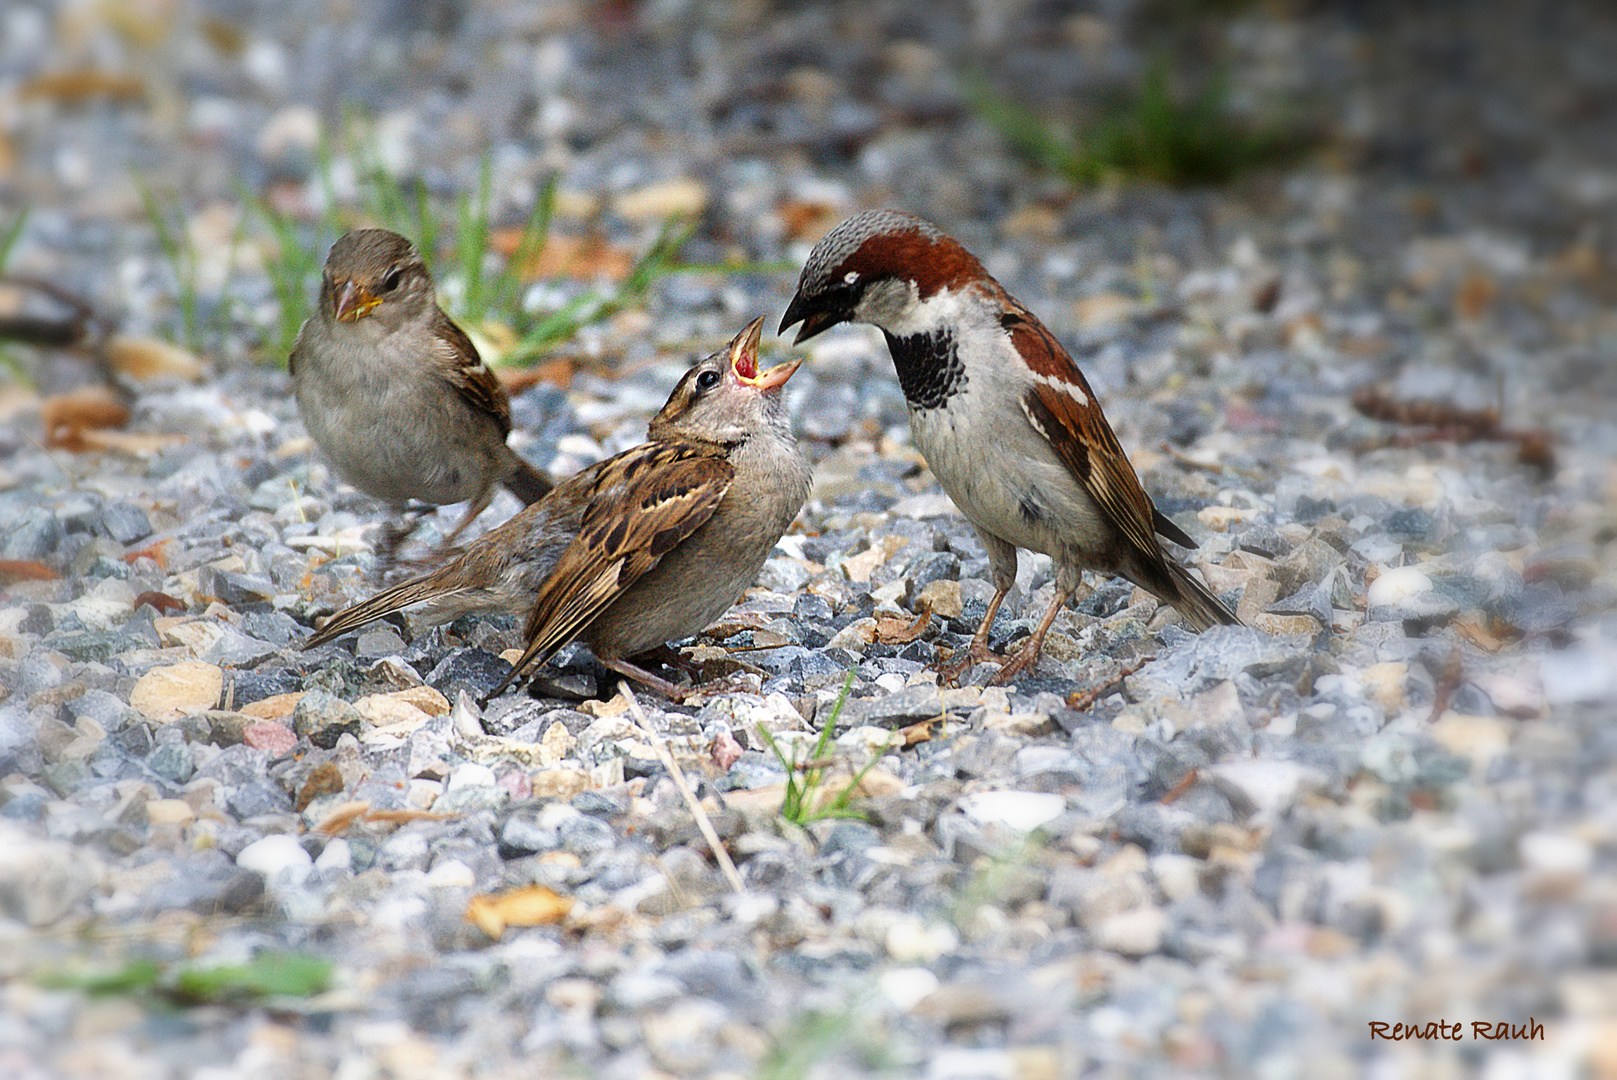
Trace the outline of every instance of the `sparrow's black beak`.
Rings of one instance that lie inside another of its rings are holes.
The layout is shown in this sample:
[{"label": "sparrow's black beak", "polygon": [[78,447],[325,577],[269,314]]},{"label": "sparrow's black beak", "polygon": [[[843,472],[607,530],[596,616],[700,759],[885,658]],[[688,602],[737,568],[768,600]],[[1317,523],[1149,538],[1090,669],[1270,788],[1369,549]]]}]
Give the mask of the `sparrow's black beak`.
[{"label": "sparrow's black beak", "polygon": [[798,323],[802,323],[794,340],[794,344],[800,344],[834,325],[848,321],[851,316],[851,308],[835,301],[820,297],[810,300],[800,291],[794,297],[788,306],[777,333],[784,333],[787,328]]}]

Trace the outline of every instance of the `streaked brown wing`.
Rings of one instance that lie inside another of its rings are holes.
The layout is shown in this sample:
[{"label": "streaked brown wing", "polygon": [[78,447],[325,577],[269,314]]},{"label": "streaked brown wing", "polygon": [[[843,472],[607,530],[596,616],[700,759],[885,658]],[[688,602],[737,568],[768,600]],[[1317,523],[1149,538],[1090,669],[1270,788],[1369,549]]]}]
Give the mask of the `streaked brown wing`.
[{"label": "streaked brown wing", "polygon": [[497,419],[502,436],[509,435],[511,428],[509,399],[497,376],[482,360],[469,336],[440,309],[434,319],[436,359],[441,374],[474,408]]},{"label": "streaked brown wing", "polygon": [[1041,381],[1025,394],[1022,404],[1028,419],[1050,442],[1053,449],[1094,500],[1134,546],[1156,559],[1161,549],[1155,537],[1156,512],[1080,370],[1049,330],[1013,301],[1001,323]]},{"label": "streaked brown wing", "polygon": [[643,444],[616,459],[617,467],[603,470],[599,489],[586,510],[580,531],[538,593],[524,631],[529,643],[516,668],[517,673],[534,661],[541,662],[580,633],[623,592],[709,519],[729,488],[734,475],[732,465],[712,447],[700,444],[663,442]]}]

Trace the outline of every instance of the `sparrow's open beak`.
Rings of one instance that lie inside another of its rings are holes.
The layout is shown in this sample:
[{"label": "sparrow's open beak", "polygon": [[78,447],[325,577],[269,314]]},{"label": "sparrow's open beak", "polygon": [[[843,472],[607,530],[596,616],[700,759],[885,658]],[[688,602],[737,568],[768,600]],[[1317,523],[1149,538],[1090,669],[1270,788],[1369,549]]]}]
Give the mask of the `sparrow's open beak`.
[{"label": "sparrow's open beak", "polygon": [[792,299],[777,332],[783,334],[791,325],[802,323],[794,340],[794,344],[800,344],[832,326],[847,321],[852,313],[836,304],[826,305],[823,299],[810,302],[800,291]]},{"label": "sparrow's open beak", "polygon": [[365,316],[381,302],[380,298],[373,295],[362,285],[350,280],[342,282],[337,288],[335,303],[335,318],[341,322],[353,322]]},{"label": "sparrow's open beak", "polygon": [[733,373],[739,383],[761,390],[771,390],[784,384],[799,367],[801,360],[795,360],[780,364],[762,372],[758,371],[758,347],[764,320],[760,317],[752,322],[730,342],[730,359]]}]

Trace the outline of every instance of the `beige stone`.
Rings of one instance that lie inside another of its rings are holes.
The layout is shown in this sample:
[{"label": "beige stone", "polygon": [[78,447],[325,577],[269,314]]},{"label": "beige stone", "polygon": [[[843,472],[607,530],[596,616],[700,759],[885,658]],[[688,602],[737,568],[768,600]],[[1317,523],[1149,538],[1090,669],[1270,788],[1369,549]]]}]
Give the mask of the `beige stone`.
[{"label": "beige stone", "polygon": [[245,715],[259,719],[276,720],[289,720],[304,693],[300,691],[275,695],[241,706],[238,711]]},{"label": "beige stone", "polygon": [[1276,636],[1304,634],[1312,636],[1320,632],[1321,624],[1312,616],[1300,614],[1290,615],[1283,615],[1257,611],[1248,621],[1253,627],[1265,633]]},{"label": "beige stone", "polygon": [[590,775],[583,770],[570,768],[542,769],[531,776],[533,796],[538,797],[547,797],[563,799],[569,799],[591,788]]},{"label": "beige stone", "polygon": [[1359,675],[1367,694],[1391,715],[1403,710],[1405,703],[1404,686],[1408,671],[1407,665],[1400,662],[1381,662],[1367,668]]},{"label": "beige stone", "polygon": [[918,597],[919,604],[935,614],[948,618],[958,618],[964,609],[960,581],[943,579],[931,582],[922,588]]},{"label": "beige stone", "polygon": [[677,179],[628,192],[616,200],[615,207],[618,214],[628,220],[644,223],[662,221],[674,214],[693,216],[700,214],[707,204],[709,197],[708,186],[698,179]]},{"label": "beige stone", "polygon": [[450,707],[446,697],[431,687],[423,685],[390,692],[368,695],[355,701],[355,708],[375,727],[393,735],[404,735],[416,730],[431,717],[448,713]]},{"label": "beige stone", "polygon": [[139,678],[130,695],[130,704],[144,716],[155,721],[165,723],[193,713],[210,709],[217,705],[223,685],[223,671],[217,666],[193,660],[186,660],[170,666],[155,668]]},{"label": "beige stone", "polygon": [[181,799],[160,799],[148,801],[145,805],[148,822],[153,825],[188,825],[196,819],[196,813],[189,803]]},{"label": "beige stone", "polygon": [[545,766],[553,766],[574,753],[577,745],[577,740],[560,721],[554,721],[542,734],[540,744],[539,763]]}]

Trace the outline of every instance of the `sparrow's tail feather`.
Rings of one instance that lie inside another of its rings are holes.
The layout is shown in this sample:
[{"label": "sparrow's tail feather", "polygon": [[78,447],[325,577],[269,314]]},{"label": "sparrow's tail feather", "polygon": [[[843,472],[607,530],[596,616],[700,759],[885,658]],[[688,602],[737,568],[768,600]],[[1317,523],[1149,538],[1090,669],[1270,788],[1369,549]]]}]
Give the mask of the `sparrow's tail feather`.
[{"label": "sparrow's tail feather", "polygon": [[337,613],[317,632],[309,637],[301,647],[306,650],[324,644],[387,615],[423,601],[435,598],[451,591],[431,574],[403,582],[387,589],[364,601]]},{"label": "sparrow's tail feather", "polygon": [[1198,632],[1206,630],[1215,625],[1244,625],[1241,619],[1220,601],[1210,588],[1186,568],[1170,558],[1164,560],[1175,588],[1175,595],[1165,597],[1181,614],[1187,623]]},{"label": "sparrow's tail feather", "polygon": [[510,452],[512,468],[502,480],[505,486],[526,505],[531,505],[546,495],[554,486],[552,481],[532,465],[513,451]]}]

